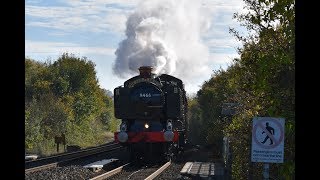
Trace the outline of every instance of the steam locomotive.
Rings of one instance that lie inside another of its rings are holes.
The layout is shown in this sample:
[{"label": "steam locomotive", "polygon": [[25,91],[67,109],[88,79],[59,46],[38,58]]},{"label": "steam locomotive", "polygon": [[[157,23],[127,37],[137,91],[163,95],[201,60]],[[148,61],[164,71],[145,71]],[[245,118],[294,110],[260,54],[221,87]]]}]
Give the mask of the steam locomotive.
[{"label": "steam locomotive", "polygon": [[119,132],[115,132],[114,136],[115,140],[124,146],[127,146],[132,159],[156,159],[173,158],[182,153],[186,142],[187,120],[187,100],[183,82],[177,78],[167,74],[162,74],[158,76],[152,73],[153,68],[149,66],[143,66],[139,68],[140,74],[124,82],[124,86],[120,86],[114,89],[114,107],[115,117],[122,120]]}]

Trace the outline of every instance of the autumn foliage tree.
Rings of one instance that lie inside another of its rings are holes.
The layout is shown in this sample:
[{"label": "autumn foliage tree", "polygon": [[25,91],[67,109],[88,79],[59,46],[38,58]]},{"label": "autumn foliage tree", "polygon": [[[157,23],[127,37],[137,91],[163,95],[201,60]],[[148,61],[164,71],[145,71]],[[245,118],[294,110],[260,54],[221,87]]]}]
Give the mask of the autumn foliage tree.
[{"label": "autumn foliage tree", "polygon": [[25,127],[26,149],[30,151],[36,151],[40,153],[50,152],[50,149],[53,149],[54,136],[58,136],[64,133],[68,144],[74,144],[82,146],[88,146],[100,144],[106,142],[105,133],[108,131],[114,131],[117,125],[117,123],[113,115],[113,103],[111,98],[106,95],[104,90],[100,88],[97,80],[94,63],[86,58],[78,58],[72,55],[65,53],[53,63],[49,62],[42,63],[34,61],[30,59],[25,60],[26,75],[25,86]]},{"label": "autumn foliage tree", "polygon": [[[200,108],[196,112],[202,115],[197,119],[190,119],[190,121],[208,121],[204,133],[207,142],[211,142],[221,138],[221,136],[226,136],[230,138],[230,147],[232,150],[232,177],[235,179],[261,179],[262,163],[251,163],[251,142],[252,120],[254,116],[277,117],[285,118],[285,136],[284,163],[280,164],[271,164],[270,171],[270,177],[274,179],[295,179],[295,59],[295,2],[292,0],[244,0],[246,12],[242,14],[235,13],[234,17],[249,31],[248,35],[243,35],[235,29],[230,29],[230,32],[239,40],[243,43],[243,47],[239,48],[240,59],[235,59],[227,70],[219,70],[214,73],[210,80],[206,81],[203,85],[196,98]],[[222,104],[226,102],[235,102],[240,104],[236,114],[230,120],[220,114]]]}]

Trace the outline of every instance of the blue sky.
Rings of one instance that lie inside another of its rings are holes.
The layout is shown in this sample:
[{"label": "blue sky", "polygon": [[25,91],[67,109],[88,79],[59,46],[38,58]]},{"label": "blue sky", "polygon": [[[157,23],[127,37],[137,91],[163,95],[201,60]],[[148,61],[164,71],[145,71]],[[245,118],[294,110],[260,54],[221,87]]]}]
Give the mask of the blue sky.
[{"label": "blue sky", "polygon": [[[114,53],[117,48],[119,43],[125,38],[125,23],[127,18],[138,6],[140,0],[46,0],[25,0],[25,56],[35,60],[44,62],[49,59],[52,61],[56,60],[63,52],[68,52],[80,57],[85,56],[96,64],[96,69],[99,82],[101,87],[112,91],[116,87],[123,84],[125,80],[117,77],[112,71],[112,67],[116,57]],[[241,46],[241,43],[236,41],[235,37],[229,34],[229,27],[240,29],[238,22],[232,18],[233,13],[243,11],[243,2],[240,0],[202,0],[203,8],[209,12],[211,26],[209,30],[203,34],[202,40],[209,50],[210,56],[210,61],[206,65],[213,70],[219,69],[220,67],[225,69],[231,62],[232,58],[239,57],[236,51],[237,47]],[[193,82],[185,85],[188,93],[196,93],[204,81],[210,78],[207,74]]]}]

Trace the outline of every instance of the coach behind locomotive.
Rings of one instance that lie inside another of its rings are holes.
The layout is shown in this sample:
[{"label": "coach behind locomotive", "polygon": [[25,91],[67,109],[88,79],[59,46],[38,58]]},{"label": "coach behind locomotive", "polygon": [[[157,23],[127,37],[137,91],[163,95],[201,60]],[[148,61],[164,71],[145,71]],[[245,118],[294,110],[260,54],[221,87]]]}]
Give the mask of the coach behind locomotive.
[{"label": "coach behind locomotive", "polygon": [[187,103],[186,94],[182,81],[179,79],[170,75],[164,74],[157,76],[152,73],[152,67],[148,66],[139,67],[140,74],[126,81],[123,86],[115,88],[114,93],[114,98],[115,116],[123,121],[120,126],[120,132],[115,132],[115,140],[128,147],[131,152],[132,157],[143,157],[147,156],[152,157],[160,155],[166,155],[171,158],[174,155],[182,151],[184,146],[186,137],[185,137],[187,126],[186,116],[187,112]]}]

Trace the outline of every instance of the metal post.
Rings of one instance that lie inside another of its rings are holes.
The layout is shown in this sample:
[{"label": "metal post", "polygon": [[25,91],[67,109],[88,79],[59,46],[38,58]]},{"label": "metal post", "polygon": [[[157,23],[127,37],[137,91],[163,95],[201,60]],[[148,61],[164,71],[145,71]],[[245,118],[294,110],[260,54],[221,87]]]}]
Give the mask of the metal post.
[{"label": "metal post", "polygon": [[264,166],[263,174],[264,180],[269,180],[269,164],[267,163],[265,163]]}]

